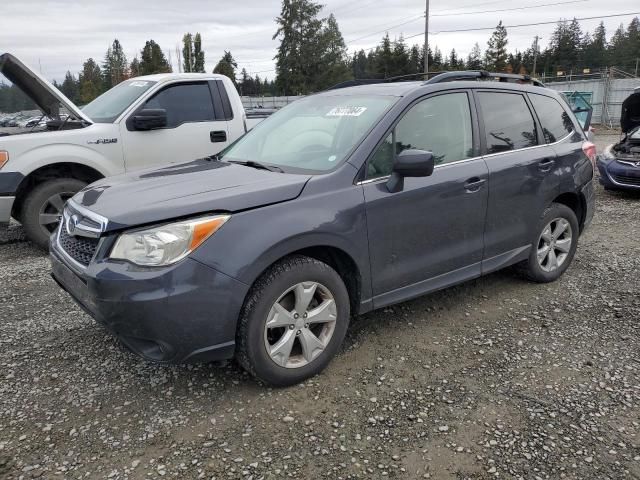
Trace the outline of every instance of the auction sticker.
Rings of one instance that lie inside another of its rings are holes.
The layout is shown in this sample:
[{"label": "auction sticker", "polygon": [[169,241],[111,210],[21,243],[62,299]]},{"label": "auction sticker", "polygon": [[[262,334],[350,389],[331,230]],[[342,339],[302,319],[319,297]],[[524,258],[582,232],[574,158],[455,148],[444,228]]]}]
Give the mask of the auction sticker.
[{"label": "auction sticker", "polygon": [[130,86],[135,87],[146,87],[148,84],[148,82],[144,81],[135,81],[130,83]]},{"label": "auction sticker", "polygon": [[356,106],[346,106],[342,107],[336,107],[329,111],[325,116],[336,117],[345,117],[343,116],[358,117],[368,109],[366,107]]}]

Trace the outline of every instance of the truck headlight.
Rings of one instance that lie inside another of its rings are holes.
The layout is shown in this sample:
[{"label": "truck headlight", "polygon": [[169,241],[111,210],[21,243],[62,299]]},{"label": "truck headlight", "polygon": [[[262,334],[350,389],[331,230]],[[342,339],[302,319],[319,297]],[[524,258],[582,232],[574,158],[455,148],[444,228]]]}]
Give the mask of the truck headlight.
[{"label": "truck headlight", "polygon": [[118,238],[108,258],[126,260],[140,266],[165,266],[173,264],[184,258],[196,249],[208,238],[212,235],[229,219],[231,215],[216,215],[182,221],[139,230],[122,233]]}]

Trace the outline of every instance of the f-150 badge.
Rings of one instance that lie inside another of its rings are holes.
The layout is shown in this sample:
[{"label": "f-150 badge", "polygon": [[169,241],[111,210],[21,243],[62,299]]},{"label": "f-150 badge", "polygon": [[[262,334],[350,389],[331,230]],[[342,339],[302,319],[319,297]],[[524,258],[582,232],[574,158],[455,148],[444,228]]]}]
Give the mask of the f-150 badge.
[{"label": "f-150 badge", "polygon": [[118,142],[118,139],[116,138],[110,138],[112,139],[106,138],[102,138],[104,139],[98,139],[95,141],[89,141],[86,143],[91,144],[98,144],[96,145],[103,144],[114,144]]}]

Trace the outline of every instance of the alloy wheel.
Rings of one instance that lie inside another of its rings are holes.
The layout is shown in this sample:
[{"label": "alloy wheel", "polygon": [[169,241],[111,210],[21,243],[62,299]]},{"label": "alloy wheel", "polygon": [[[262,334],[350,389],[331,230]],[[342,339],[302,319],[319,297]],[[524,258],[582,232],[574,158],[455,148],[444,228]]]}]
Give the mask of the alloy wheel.
[{"label": "alloy wheel", "polygon": [[572,229],[569,221],[563,218],[555,218],[544,228],[538,242],[537,251],[537,260],[542,270],[546,272],[553,272],[562,266],[568,258],[572,244]]},{"label": "alloy wheel", "polygon": [[337,318],[337,311],[335,299],[327,287],[317,282],[308,281],[296,284],[284,292],[273,305],[269,312],[264,331],[264,343],[268,354],[274,363],[284,368],[298,368],[309,364],[323,352],[330,342],[334,332]]}]

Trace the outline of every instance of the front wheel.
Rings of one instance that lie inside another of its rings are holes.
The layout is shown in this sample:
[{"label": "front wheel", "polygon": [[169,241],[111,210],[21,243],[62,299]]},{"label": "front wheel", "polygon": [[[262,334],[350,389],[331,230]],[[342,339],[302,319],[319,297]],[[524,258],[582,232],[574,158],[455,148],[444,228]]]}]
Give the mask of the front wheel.
[{"label": "front wheel", "polygon": [[527,278],[535,282],[544,283],[555,281],[564,273],[571,263],[576,252],[579,235],[579,226],[577,218],[572,209],[563,204],[553,203],[545,211],[540,219],[529,257],[529,259],[519,266]]},{"label": "front wheel", "polygon": [[61,178],[46,181],[37,185],[26,197],[22,210],[21,221],[27,237],[39,248],[48,251],[49,239],[52,232],[56,229],[66,201],[88,184],[78,179],[66,178]]},{"label": "front wheel", "polygon": [[350,316],[349,296],[343,281],[336,271],[324,263],[309,257],[297,255],[286,258],[274,265],[257,280],[248,295],[239,320],[236,357],[242,366],[253,375],[266,383],[276,386],[289,386],[300,382],[322,371],[337,352],[345,336]]}]

